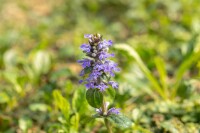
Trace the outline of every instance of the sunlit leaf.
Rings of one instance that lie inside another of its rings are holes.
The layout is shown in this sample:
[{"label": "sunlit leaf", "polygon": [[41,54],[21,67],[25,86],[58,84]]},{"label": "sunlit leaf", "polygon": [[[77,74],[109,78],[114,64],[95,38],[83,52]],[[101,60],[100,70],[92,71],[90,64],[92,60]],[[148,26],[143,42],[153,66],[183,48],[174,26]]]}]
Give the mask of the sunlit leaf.
[{"label": "sunlit leaf", "polygon": [[78,112],[81,113],[85,113],[85,112],[87,109],[86,94],[86,89],[84,88],[77,88],[74,93],[72,101],[73,109]]},{"label": "sunlit leaf", "polygon": [[8,102],[10,98],[9,97],[5,92],[0,92],[0,103],[4,103]]},{"label": "sunlit leaf", "polygon": [[41,103],[34,103],[30,104],[29,108],[31,109],[29,110],[36,111],[40,111],[44,112],[48,111],[49,107],[47,104]]},{"label": "sunlit leaf", "polygon": [[107,118],[108,120],[117,126],[121,128],[128,128],[132,126],[132,121],[128,118],[125,116],[121,114],[120,115],[112,114],[113,115],[109,115]]},{"label": "sunlit leaf", "polygon": [[152,89],[156,90],[159,95],[164,99],[166,99],[166,96],[164,92],[161,88],[159,84],[151,72],[146,66],[138,54],[133,48],[126,44],[119,44],[115,46],[116,49],[121,50],[128,52],[129,55],[134,58],[140,68],[149,80],[151,83],[153,87]]},{"label": "sunlit leaf", "polygon": [[70,111],[70,105],[68,101],[64,98],[58,90],[54,90],[53,92],[53,96],[54,98],[55,104],[61,111],[67,120],[69,119]]}]

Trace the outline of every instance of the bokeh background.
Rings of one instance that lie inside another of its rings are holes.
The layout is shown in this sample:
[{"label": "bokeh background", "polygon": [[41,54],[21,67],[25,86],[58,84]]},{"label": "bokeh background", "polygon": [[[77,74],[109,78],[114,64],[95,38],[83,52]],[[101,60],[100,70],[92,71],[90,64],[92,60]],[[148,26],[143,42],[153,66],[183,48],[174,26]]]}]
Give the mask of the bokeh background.
[{"label": "bokeh background", "polygon": [[[113,105],[122,109],[121,111],[133,121],[133,126],[128,129],[121,129],[115,128],[113,132],[120,133],[129,133],[136,132],[147,133],[152,132],[161,133],[165,132],[180,133],[198,133],[200,129],[200,83],[199,79],[200,73],[200,4],[200,0],[95,0],[0,0],[0,132],[5,133],[40,133],[47,132],[51,133],[55,132],[86,133],[104,133],[106,130],[101,119],[94,122],[88,122],[88,118],[95,112],[87,103],[84,98],[85,92],[84,86],[78,84],[81,67],[76,60],[83,58],[84,55],[79,48],[81,44],[88,41],[82,37],[87,33],[99,33],[103,35],[105,39],[112,39],[116,46],[110,50],[116,53],[114,60],[120,65],[121,72],[117,74],[116,79],[120,85]],[[161,92],[158,91],[156,84],[160,86]],[[139,59],[135,56],[132,53],[139,55]],[[67,120],[66,114],[70,115]]]}]

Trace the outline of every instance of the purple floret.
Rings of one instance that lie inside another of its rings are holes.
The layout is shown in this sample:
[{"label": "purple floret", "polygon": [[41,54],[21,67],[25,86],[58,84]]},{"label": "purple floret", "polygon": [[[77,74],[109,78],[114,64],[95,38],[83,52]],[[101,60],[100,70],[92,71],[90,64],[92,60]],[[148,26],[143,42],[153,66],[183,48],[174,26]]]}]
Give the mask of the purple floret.
[{"label": "purple floret", "polygon": [[111,108],[108,110],[108,115],[113,114],[119,115],[117,114],[119,114],[121,109],[117,108],[113,108],[115,107]]},{"label": "purple floret", "polygon": [[98,44],[98,49],[109,48],[111,45],[112,47],[113,42],[110,40],[108,41],[104,40]]},{"label": "purple floret", "polygon": [[117,108],[113,108],[115,107],[109,109],[107,114],[109,115],[112,114],[119,114],[121,109]]},{"label": "purple floret", "polygon": [[105,91],[106,87],[107,88],[109,87],[103,83],[101,83],[96,87],[100,89],[100,91]]},{"label": "purple floret", "polygon": [[94,69],[90,75],[89,74],[89,79],[96,80],[98,80],[96,79],[102,75],[103,74],[99,71],[95,70]]},{"label": "purple floret", "polygon": [[94,86],[95,83],[93,82],[89,82],[85,84],[86,88],[88,89],[95,88],[95,84]]},{"label": "purple floret", "polygon": [[92,36],[92,34],[86,34],[85,33],[84,38],[91,38]]},{"label": "purple floret", "polygon": [[119,86],[118,83],[117,83],[113,81],[109,81],[109,83],[113,88],[118,89]]},{"label": "purple floret", "polygon": [[85,58],[87,59],[79,60],[78,59],[78,63],[82,64],[82,66],[83,68],[90,67],[92,62],[92,60]]},{"label": "purple floret", "polygon": [[89,53],[91,50],[91,46],[87,44],[82,44],[80,47],[84,52]]},{"label": "purple floret", "polygon": [[104,51],[102,51],[99,56],[99,59],[102,60],[103,60],[110,57],[114,57],[114,54],[110,54]]},{"label": "purple floret", "polygon": [[107,60],[106,62],[105,60],[104,68],[104,72],[111,74],[109,75],[113,77],[115,76],[114,72],[119,72],[120,70],[117,66],[117,64],[112,61]]}]

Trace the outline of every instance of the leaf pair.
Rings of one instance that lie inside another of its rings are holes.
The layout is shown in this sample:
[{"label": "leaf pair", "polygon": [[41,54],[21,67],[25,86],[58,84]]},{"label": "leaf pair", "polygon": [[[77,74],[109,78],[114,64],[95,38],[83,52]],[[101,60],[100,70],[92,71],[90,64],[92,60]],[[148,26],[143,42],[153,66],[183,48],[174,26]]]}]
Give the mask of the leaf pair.
[{"label": "leaf pair", "polygon": [[[112,114],[107,116],[102,116],[98,114],[97,114],[92,117],[94,118],[102,118],[106,119],[115,125],[121,128],[127,128],[131,126],[132,124],[131,120],[125,116],[121,114],[117,115],[116,114]],[[88,90],[87,90],[86,94],[86,98],[88,102],[91,106],[95,108],[99,108],[103,106],[103,93],[98,89],[90,89]],[[109,95],[114,98],[115,92],[114,94],[115,90],[111,88],[109,89],[107,89],[106,94]]]}]

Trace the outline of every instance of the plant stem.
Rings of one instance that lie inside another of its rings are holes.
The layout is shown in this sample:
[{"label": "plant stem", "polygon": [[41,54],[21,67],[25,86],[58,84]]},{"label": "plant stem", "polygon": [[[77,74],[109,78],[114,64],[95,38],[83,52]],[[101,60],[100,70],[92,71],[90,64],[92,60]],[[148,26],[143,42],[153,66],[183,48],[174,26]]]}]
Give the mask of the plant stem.
[{"label": "plant stem", "polygon": [[[106,127],[108,131],[108,133],[114,133],[112,131],[110,122],[105,118],[104,119],[104,120]],[[103,115],[107,115],[107,109],[105,100],[103,98],[103,102],[102,109]]]},{"label": "plant stem", "polygon": [[104,121],[108,131],[108,133],[114,133],[112,131],[110,122],[105,118]]}]

